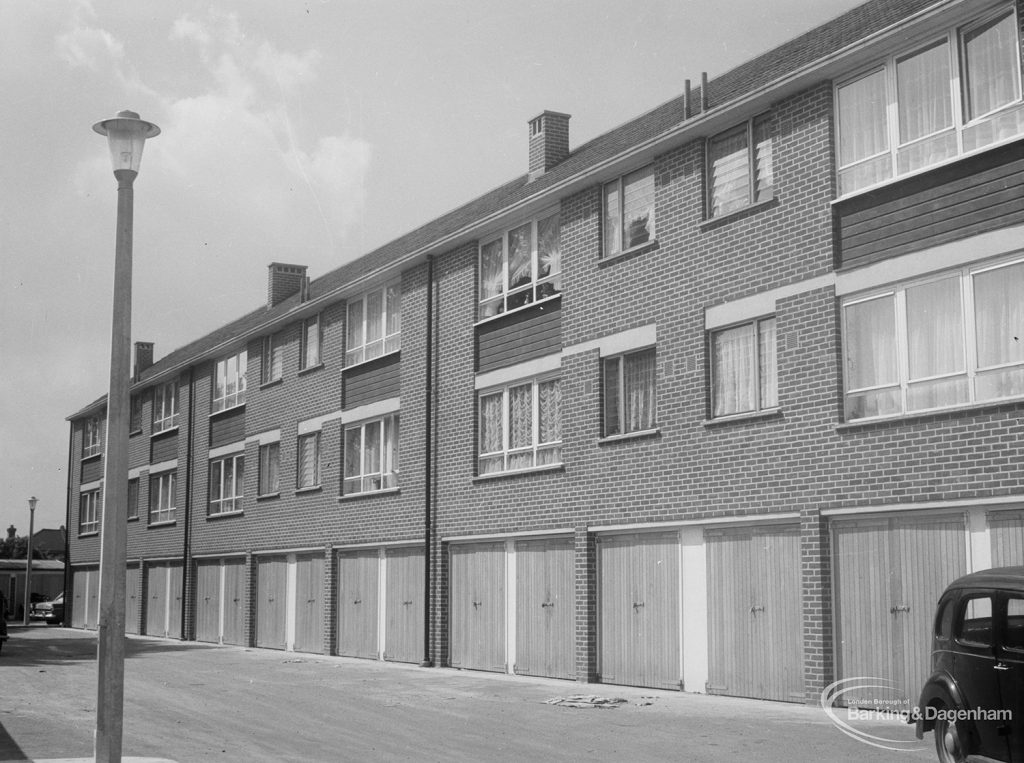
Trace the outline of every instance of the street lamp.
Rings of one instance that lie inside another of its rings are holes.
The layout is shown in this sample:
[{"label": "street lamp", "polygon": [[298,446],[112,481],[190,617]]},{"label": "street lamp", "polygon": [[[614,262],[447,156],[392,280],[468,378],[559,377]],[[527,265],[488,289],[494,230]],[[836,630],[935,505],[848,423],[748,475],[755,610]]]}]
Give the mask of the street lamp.
[{"label": "street lamp", "polygon": [[114,270],[110,380],[107,404],[107,423],[100,570],[100,607],[98,623],[98,690],[95,741],[95,761],[121,763],[123,724],[126,559],[127,527],[128,441],[130,408],[131,300],[133,211],[133,182],[138,173],[145,140],[160,133],[156,125],[140,119],[136,112],[120,111],[116,117],[93,124],[94,131],[108,138],[114,175],[118,183],[116,243]]},{"label": "street lamp", "polygon": [[28,626],[30,621],[29,615],[31,602],[31,582],[33,547],[34,523],[34,513],[38,499],[34,496],[28,500],[30,511],[30,525],[27,548],[27,557],[23,612],[23,625]]}]

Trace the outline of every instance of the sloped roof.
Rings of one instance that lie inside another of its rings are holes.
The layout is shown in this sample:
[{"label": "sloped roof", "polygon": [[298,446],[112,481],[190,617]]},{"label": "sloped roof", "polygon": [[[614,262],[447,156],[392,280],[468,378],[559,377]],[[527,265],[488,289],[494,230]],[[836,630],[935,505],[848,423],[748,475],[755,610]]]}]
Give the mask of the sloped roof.
[{"label": "sloped roof", "polygon": [[[564,182],[671,131],[687,119],[681,95],[577,147],[561,163],[531,182],[527,173],[312,281],[306,298],[308,302],[340,290],[362,275],[395,263],[413,252],[422,251],[480,220],[501,212]],[[718,109],[761,90],[841,50],[867,38],[930,7],[950,4],[951,0],[871,0],[709,81],[707,88],[709,108]],[[265,305],[166,355],[146,370],[136,384],[140,386],[166,371],[193,362],[234,339],[242,338],[294,311],[300,304],[298,294],[267,310]],[[103,396],[71,416],[69,420],[96,412],[105,400]],[[691,92],[691,104],[700,104],[701,94],[699,86]],[[689,117],[697,110],[691,105]]]}]

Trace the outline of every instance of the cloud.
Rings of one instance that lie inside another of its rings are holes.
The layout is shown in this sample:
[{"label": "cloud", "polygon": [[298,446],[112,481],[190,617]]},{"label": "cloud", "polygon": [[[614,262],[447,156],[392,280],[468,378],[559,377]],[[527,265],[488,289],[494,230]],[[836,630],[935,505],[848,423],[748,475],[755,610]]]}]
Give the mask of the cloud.
[{"label": "cloud", "polygon": [[106,30],[89,27],[80,27],[59,35],[56,39],[57,54],[73,67],[83,67],[97,71],[103,63],[117,63],[123,60],[125,55],[123,44]]}]

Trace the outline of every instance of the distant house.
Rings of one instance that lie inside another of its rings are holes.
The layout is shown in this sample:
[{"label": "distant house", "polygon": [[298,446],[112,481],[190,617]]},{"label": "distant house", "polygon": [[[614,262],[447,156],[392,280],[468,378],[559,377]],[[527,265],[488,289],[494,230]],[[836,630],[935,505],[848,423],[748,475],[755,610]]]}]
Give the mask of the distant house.
[{"label": "distant house", "polygon": [[42,529],[33,534],[33,556],[37,558],[41,556],[48,559],[65,561],[67,529],[62,525],[57,529]]},{"label": "distant house", "polygon": [[[0,559],[0,589],[7,600],[8,616],[18,618],[23,612],[26,570],[26,559]],[[60,560],[44,559],[35,559],[32,564],[31,581],[31,592],[36,598],[51,599],[61,592],[64,586],[64,562]]]}]

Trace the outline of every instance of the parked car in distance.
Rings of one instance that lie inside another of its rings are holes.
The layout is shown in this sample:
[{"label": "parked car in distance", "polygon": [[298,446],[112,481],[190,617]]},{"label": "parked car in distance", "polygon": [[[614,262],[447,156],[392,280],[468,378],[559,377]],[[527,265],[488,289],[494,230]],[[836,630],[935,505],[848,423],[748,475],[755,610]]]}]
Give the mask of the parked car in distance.
[{"label": "parked car in distance", "polygon": [[64,614],[64,593],[62,592],[56,596],[53,600],[34,603],[30,610],[30,620],[41,620],[51,625],[63,623]]},{"label": "parked car in distance", "polygon": [[981,755],[1000,761],[1024,761],[1024,567],[1006,567],[972,573],[956,580],[947,587],[937,605],[932,638],[932,673],[922,691],[916,712],[917,736],[922,739],[924,732],[933,730],[938,758],[943,763],[962,763],[970,755]]}]

